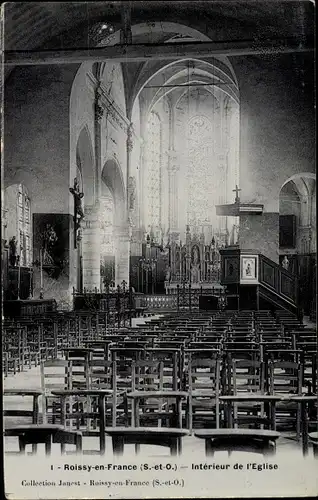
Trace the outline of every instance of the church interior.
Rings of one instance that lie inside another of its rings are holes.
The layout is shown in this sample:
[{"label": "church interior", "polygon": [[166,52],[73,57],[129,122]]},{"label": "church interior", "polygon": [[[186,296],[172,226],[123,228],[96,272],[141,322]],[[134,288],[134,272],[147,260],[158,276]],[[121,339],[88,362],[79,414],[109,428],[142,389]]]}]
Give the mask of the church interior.
[{"label": "church interior", "polygon": [[311,1],[173,1],[41,2],[4,3],[1,135],[2,326],[5,444],[8,454],[18,446],[21,454],[27,445],[40,452],[43,443],[49,453],[51,443],[86,453],[94,441],[100,454],[122,454],[124,450],[165,446],[172,455],[195,451],[208,455],[220,450],[239,450],[268,454],[283,449],[318,456],[316,292],[316,196],[314,70],[314,7]]}]

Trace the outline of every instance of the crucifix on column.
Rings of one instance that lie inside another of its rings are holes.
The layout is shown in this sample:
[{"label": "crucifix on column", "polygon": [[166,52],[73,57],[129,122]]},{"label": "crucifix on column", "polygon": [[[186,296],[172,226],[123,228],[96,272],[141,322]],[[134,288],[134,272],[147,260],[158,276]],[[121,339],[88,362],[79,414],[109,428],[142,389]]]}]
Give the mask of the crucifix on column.
[{"label": "crucifix on column", "polygon": [[69,190],[72,194],[74,199],[74,214],[73,218],[74,222],[74,247],[76,250],[77,246],[77,233],[80,227],[81,220],[84,218],[84,213],[82,207],[82,199],[84,195],[84,193],[80,191],[80,190],[77,178],[75,178],[73,187],[69,188]]},{"label": "crucifix on column", "polygon": [[235,202],[235,203],[239,204],[237,203],[241,203],[240,202],[239,192],[241,191],[241,188],[240,190],[236,184],[234,191],[233,189],[232,191],[236,193]]}]

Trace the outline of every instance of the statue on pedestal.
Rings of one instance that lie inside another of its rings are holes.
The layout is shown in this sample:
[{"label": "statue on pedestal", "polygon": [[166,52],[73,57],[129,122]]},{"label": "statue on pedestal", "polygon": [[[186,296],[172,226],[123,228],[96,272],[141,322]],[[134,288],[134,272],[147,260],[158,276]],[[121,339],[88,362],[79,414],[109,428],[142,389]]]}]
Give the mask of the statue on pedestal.
[{"label": "statue on pedestal", "polygon": [[286,270],[290,269],[289,268],[289,261],[286,255],[285,255],[283,260],[282,263],[282,267]]},{"label": "statue on pedestal", "polygon": [[170,281],[171,277],[171,273],[170,266],[169,266],[166,268],[165,281]]},{"label": "statue on pedestal", "polygon": [[82,206],[82,199],[84,195],[84,193],[79,191],[80,190],[77,178],[75,178],[74,181],[74,186],[68,189],[73,194],[74,200],[74,217],[76,224],[76,228],[77,230],[80,226],[80,221],[84,218],[84,214]]},{"label": "statue on pedestal", "polygon": [[74,198],[74,215],[73,217],[75,229],[74,232],[74,248],[77,248],[77,231],[79,230],[81,221],[84,217],[85,216],[83,211],[82,204],[82,199],[84,195],[84,193],[80,191],[80,190],[77,178],[75,178],[73,187],[69,188],[69,190],[72,194]]},{"label": "statue on pedestal", "polygon": [[197,246],[194,246],[192,252],[191,272],[191,282],[194,283],[198,283],[200,280],[200,260],[199,251]]}]

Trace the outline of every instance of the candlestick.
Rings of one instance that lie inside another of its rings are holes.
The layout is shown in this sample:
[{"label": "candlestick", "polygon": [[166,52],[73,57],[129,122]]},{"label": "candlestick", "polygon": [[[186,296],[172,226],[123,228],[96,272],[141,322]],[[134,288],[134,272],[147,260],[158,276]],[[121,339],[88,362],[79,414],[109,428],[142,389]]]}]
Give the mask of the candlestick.
[{"label": "candlestick", "polygon": [[18,258],[18,298],[16,299],[20,300],[20,287],[21,273],[21,269],[20,258]]},{"label": "candlestick", "polygon": [[42,249],[40,249],[40,299],[44,298],[43,297],[43,264],[42,259],[43,261],[42,253]]},{"label": "candlestick", "polygon": [[33,299],[32,284],[32,279],[33,271],[31,268],[29,271],[29,293],[28,300],[32,300]]}]

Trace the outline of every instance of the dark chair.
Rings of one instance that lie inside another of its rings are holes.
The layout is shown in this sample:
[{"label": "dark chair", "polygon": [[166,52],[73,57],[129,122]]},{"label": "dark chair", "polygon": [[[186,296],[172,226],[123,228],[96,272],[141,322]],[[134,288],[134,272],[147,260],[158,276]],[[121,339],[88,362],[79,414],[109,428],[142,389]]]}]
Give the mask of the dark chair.
[{"label": "dark chair", "polygon": [[[113,454],[118,456],[123,455],[125,444],[130,444],[141,445],[145,444],[155,446],[162,446],[170,448],[170,454],[173,456],[180,455],[182,450],[181,443],[181,438],[189,434],[189,431],[185,429],[141,427],[135,428],[119,427],[113,428],[106,428],[105,432],[112,437]],[[137,454],[139,450],[139,446],[135,448]]]},{"label": "dark chair", "polygon": [[205,450],[207,456],[212,456],[217,451],[228,451],[229,456],[232,451],[242,451],[258,453],[265,455],[271,455],[275,454],[276,448],[276,441],[280,435],[277,431],[241,429],[201,429],[194,432],[194,436],[205,440]]},{"label": "dark chair", "polygon": [[[19,439],[19,449],[21,454],[25,452],[26,445],[31,444],[33,445],[43,443],[45,444],[45,455],[51,455],[51,447],[52,443],[57,443],[61,444],[61,453],[63,453],[65,448],[65,444],[71,444],[76,446],[76,452],[78,453],[82,451],[82,433],[75,431],[69,431],[58,425],[49,425],[44,424],[40,425],[22,425],[13,427],[5,430],[4,434],[6,437],[11,436],[17,436]],[[32,450],[36,453],[36,448]]]},{"label": "dark chair", "polygon": [[313,453],[316,458],[318,458],[318,432],[311,432],[313,433],[309,433],[309,441],[313,446]]}]

